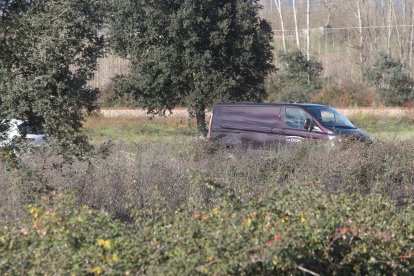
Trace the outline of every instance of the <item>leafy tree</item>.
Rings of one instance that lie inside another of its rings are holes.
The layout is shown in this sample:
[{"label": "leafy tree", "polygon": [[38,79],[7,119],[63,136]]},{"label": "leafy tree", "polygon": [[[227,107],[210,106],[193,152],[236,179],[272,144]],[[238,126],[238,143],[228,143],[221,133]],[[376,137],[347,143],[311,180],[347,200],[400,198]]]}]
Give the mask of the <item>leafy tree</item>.
[{"label": "leafy tree", "polygon": [[376,58],[372,68],[369,68],[364,71],[364,77],[377,88],[383,101],[387,104],[392,105],[401,105],[406,102],[414,100],[414,81],[412,77],[404,71],[404,67],[400,60],[395,59],[388,55],[384,54],[379,54]]},{"label": "leafy tree", "polygon": [[118,79],[119,89],[125,93],[133,93],[136,105],[147,108],[149,112],[162,114],[180,104],[186,105],[192,115],[196,116],[199,133],[206,133],[205,110],[216,102],[259,101],[266,96],[264,81],[267,74],[273,67],[271,63],[273,57],[270,44],[272,37],[271,29],[268,23],[257,16],[260,6],[257,0],[207,0],[203,1],[185,0],[122,0],[116,2],[111,31],[113,46],[117,53],[131,61],[130,73]]},{"label": "leafy tree", "polygon": [[33,124],[43,127],[45,133],[49,135],[51,144],[60,154],[80,156],[90,149],[86,134],[82,131],[83,109],[89,111],[94,110],[97,91],[87,87],[87,81],[91,78],[96,67],[96,59],[103,55],[104,43],[103,36],[98,34],[105,17],[105,1],[85,0],[67,0],[63,1],[45,0],[20,0],[6,1],[2,0],[0,4],[0,118],[13,117],[29,120]]},{"label": "leafy tree", "polygon": [[278,56],[280,64],[281,65],[279,70],[275,75],[270,86],[270,100],[288,102],[309,102],[311,98],[322,86],[321,73],[323,68],[320,62],[313,58],[308,61],[301,51],[297,50],[292,52],[281,52]]}]

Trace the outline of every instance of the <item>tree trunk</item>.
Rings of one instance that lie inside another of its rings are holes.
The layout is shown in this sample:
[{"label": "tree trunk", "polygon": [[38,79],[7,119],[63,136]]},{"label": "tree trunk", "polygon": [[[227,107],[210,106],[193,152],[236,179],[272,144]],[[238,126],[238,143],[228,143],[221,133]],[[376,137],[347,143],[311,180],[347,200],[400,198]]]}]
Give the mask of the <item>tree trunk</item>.
[{"label": "tree trunk", "polygon": [[282,40],[283,46],[285,53],[287,50],[285,34],[284,22],[282,10],[281,1],[279,0],[274,0],[274,2],[278,10],[279,16],[281,22]]},{"label": "tree trunk", "polygon": [[310,44],[310,0],[307,0],[307,13],[306,11],[307,17],[307,50],[306,48],[307,56],[307,60],[310,60],[311,45]]},{"label": "tree trunk", "polygon": [[412,65],[413,47],[414,39],[414,16],[413,9],[411,6],[410,10],[411,24],[410,29],[409,46],[409,62],[410,72],[412,76],[412,70],[413,66]]},{"label": "tree trunk", "polygon": [[389,0],[388,5],[388,27],[387,44],[387,53],[390,57],[391,53],[391,42],[392,30],[391,26],[392,22],[392,4],[391,0]]},{"label": "tree trunk", "polygon": [[328,14],[325,26],[330,26],[331,16],[332,11],[331,10],[331,5],[330,0],[321,0],[321,2],[325,7],[328,11]]},{"label": "tree trunk", "polygon": [[292,4],[293,6],[294,19],[295,29],[296,41],[297,49],[300,50],[300,41],[298,27],[297,15],[296,6],[295,0],[293,0]]},{"label": "tree trunk", "polygon": [[198,110],[197,109],[196,114],[197,128],[199,136],[205,137],[207,136],[207,132],[205,118],[205,108]]},{"label": "tree trunk", "polygon": [[364,46],[363,27],[362,19],[361,6],[361,0],[357,0],[357,17],[358,21],[359,39],[359,58],[360,66],[362,67],[364,63]]},{"label": "tree trunk", "polygon": [[[402,40],[400,34],[399,28],[398,26],[399,24],[397,16],[395,11],[395,7],[394,3],[391,3],[391,6],[394,19],[396,33],[397,37],[397,40],[396,40],[399,46],[400,52],[400,59],[403,65],[405,65],[405,62],[403,57],[404,53],[404,50]],[[402,23],[405,24],[405,23],[406,22]],[[390,27],[391,29],[391,26]]]}]

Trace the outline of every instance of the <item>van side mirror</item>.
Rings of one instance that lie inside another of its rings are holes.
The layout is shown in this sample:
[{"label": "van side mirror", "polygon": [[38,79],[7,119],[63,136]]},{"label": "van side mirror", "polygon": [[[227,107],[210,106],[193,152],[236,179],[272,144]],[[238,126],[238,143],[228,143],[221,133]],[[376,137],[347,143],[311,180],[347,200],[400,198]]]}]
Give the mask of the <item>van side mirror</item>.
[{"label": "van side mirror", "polygon": [[314,123],[313,125],[312,119],[305,119],[304,128],[305,129],[309,132],[311,132],[314,126]]},{"label": "van side mirror", "polygon": [[351,123],[356,127],[357,127],[354,121],[351,120]]}]

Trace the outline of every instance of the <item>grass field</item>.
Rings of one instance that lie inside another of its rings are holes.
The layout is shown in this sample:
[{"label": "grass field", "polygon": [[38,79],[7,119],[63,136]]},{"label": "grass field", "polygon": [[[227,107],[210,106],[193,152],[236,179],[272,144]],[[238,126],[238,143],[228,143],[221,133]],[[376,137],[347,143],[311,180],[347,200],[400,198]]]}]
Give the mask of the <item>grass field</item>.
[{"label": "grass field", "polygon": [[379,138],[392,139],[406,139],[414,137],[414,117],[403,116],[399,117],[384,117],[361,115],[356,115],[350,118],[358,127],[363,129],[375,137]]},{"label": "grass field", "polygon": [[156,117],[151,119],[144,117],[132,118],[134,117],[123,117],[107,118],[100,116],[94,116],[92,117],[88,117],[84,125],[94,143],[101,143],[109,140],[127,143],[137,143],[151,140],[151,141],[163,139],[169,137],[181,137],[183,138],[196,136],[197,133],[194,120],[189,120],[185,119]]},{"label": "grass field", "polygon": [[[101,143],[109,140],[127,143],[137,143],[145,141],[153,141],[162,140],[168,137],[180,137],[180,139],[185,139],[197,136],[197,132],[194,118],[190,120],[184,118],[170,117],[155,117],[151,119],[144,117],[120,117],[108,118],[100,116],[88,117],[84,125],[94,143]],[[358,127],[366,131],[376,138],[387,139],[408,139],[414,137],[414,117],[383,117],[368,115],[355,115],[350,118]]]}]

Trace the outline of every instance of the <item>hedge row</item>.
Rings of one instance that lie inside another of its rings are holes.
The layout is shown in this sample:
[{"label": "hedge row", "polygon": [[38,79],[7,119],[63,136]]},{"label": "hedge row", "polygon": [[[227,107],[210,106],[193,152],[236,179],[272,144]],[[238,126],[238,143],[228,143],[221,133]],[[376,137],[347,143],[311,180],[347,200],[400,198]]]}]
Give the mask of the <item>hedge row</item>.
[{"label": "hedge row", "polygon": [[198,179],[211,192],[222,198],[214,208],[202,209],[167,211],[136,210],[128,221],[117,220],[108,213],[77,206],[72,196],[62,194],[44,199],[41,204],[28,206],[32,221],[25,226],[5,227],[0,230],[0,275],[53,274],[122,274],[129,275],[142,274],[193,275],[214,274],[261,275],[314,273],[319,274],[369,274],[414,273],[414,212],[408,207],[398,210],[393,201],[377,196],[330,194],[324,191],[317,182],[278,190],[271,195],[243,203],[231,190],[223,190],[218,184],[208,180]]}]

